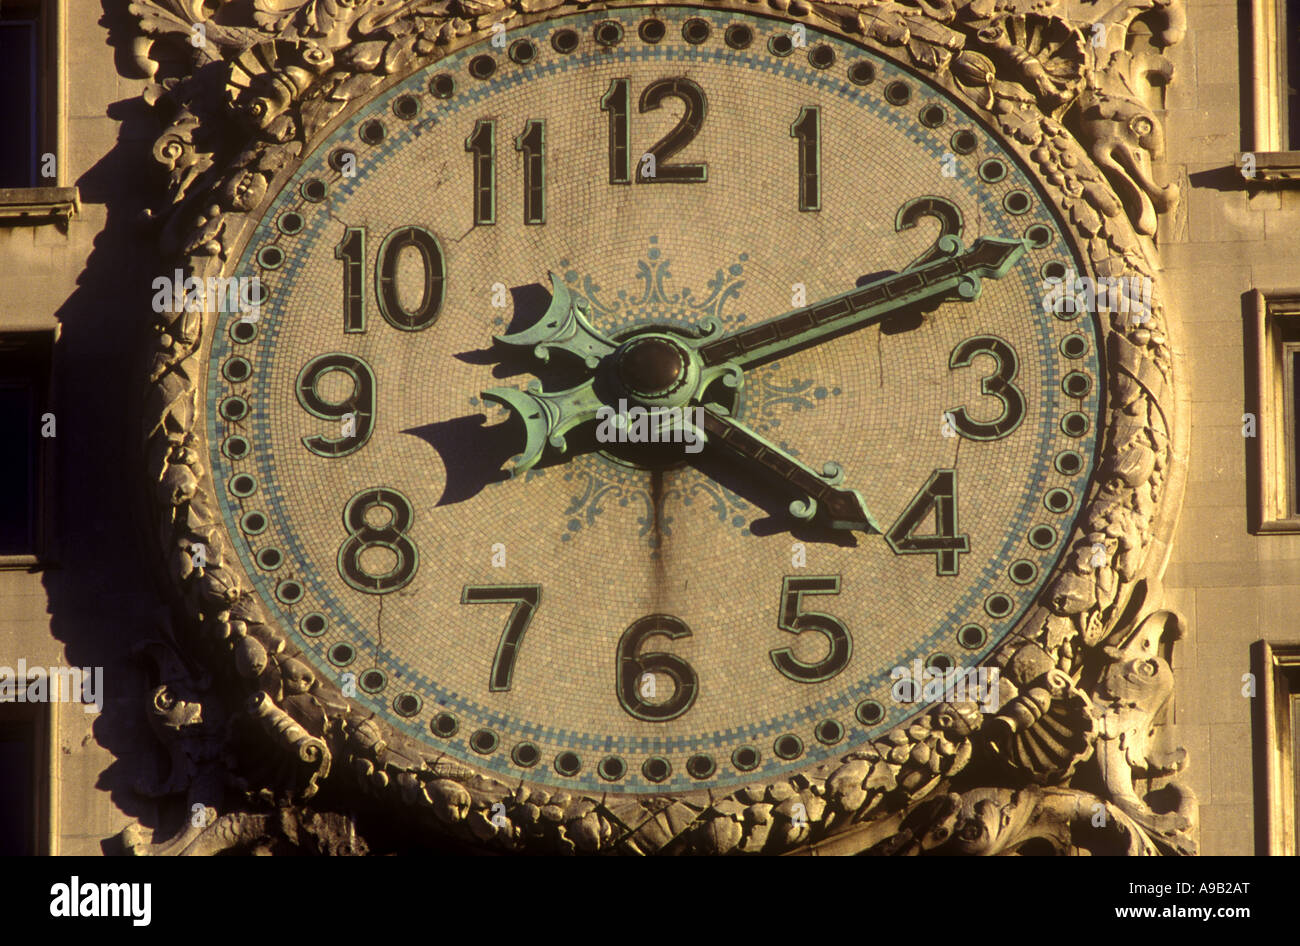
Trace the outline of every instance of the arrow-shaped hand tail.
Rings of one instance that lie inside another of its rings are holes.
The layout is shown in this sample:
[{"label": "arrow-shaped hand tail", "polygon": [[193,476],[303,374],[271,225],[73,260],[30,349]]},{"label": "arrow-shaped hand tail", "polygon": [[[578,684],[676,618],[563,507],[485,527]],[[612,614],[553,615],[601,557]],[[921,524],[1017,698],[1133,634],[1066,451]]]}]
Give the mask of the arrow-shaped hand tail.
[{"label": "arrow-shaped hand tail", "polygon": [[510,471],[512,476],[518,476],[537,464],[548,445],[562,453],[566,451],[565,433],[582,423],[596,419],[602,403],[594,393],[591,381],[573,388],[551,393],[542,392],[535,383],[527,391],[501,387],[481,392],[484,399],[504,406],[523,422],[525,429],[525,445]]},{"label": "arrow-shaped hand tail", "polygon": [[616,344],[592,327],[585,317],[585,306],[581,300],[575,299],[561,278],[551,271],[552,300],[543,318],[525,330],[496,337],[499,342],[510,346],[531,348],[538,359],[544,362],[548,361],[552,349],[563,350],[583,360],[588,369],[593,370],[604,356],[615,350]]},{"label": "arrow-shaped hand tail", "polygon": [[720,444],[741,458],[754,464],[788,485],[798,497],[789,504],[789,512],[797,518],[808,520],[817,515],[830,528],[880,534],[881,530],[859,491],[838,487],[843,475],[837,464],[827,463],[824,474],[819,474],[777,446],[734,419],[720,414],[710,408],[704,408],[702,427],[712,443]]},{"label": "arrow-shaped hand tail", "polygon": [[967,270],[989,278],[1002,279],[1026,251],[1026,244],[1021,240],[1007,240],[996,238],[978,238],[962,258]]}]

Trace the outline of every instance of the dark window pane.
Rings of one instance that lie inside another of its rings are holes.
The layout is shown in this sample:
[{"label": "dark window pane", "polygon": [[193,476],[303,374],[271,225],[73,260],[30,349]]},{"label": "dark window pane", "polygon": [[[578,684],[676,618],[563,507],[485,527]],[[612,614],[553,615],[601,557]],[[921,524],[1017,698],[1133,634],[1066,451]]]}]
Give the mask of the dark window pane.
[{"label": "dark window pane", "polygon": [[37,759],[35,727],[31,723],[11,722],[0,722],[0,856],[25,855],[35,854],[34,843],[37,810],[34,790]]},{"label": "dark window pane", "polygon": [[1284,423],[1289,425],[1289,432],[1291,436],[1291,454],[1287,458],[1291,477],[1292,501],[1291,515],[1300,515],[1300,352],[1294,352],[1290,354],[1291,389],[1288,393],[1290,400],[1291,417],[1284,419]]},{"label": "dark window pane", "polygon": [[[1300,852],[1300,696],[1292,695],[1290,702],[1290,718],[1289,723],[1292,737],[1291,756],[1293,799],[1292,819],[1296,829],[1296,850]],[[1292,683],[1300,682],[1293,678]]]},{"label": "dark window pane", "polygon": [[1285,39],[1285,70],[1283,76],[1286,98],[1283,104],[1287,121],[1287,139],[1279,143],[1284,150],[1300,150],[1300,0],[1289,0],[1285,5],[1284,23],[1278,24]]},{"label": "dark window pane", "polygon": [[0,554],[27,554],[35,551],[33,522],[37,423],[39,419],[34,416],[35,402],[31,388],[27,386],[0,385]]},{"label": "dark window pane", "polygon": [[0,187],[24,187],[36,185],[37,145],[37,23],[31,20],[0,20],[0,87],[6,91],[0,98]]}]

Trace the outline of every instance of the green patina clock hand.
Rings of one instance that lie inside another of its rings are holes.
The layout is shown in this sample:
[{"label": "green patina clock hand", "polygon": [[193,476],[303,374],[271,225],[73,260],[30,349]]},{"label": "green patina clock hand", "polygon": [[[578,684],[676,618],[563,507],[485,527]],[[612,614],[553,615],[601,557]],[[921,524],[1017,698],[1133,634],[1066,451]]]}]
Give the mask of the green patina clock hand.
[{"label": "green patina clock hand", "polygon": [[944,235],[932,260],[863,286],[700,345],[699,353],[706,367],[729,362],[745,369],[875,322],[893,312],[950,294],[964,301],[974,301],[981,292],[980,277],[1002,278],[1027,248],[1022,241],[980,238],[965,252],[959,237]]},{"label": "green patina clock hand", "polygon": [[605,403],[595,392],[593,379],[563,391],[543,392],[539,381],[532,381],[525,392],[515,388],[497,387],[482,392],[482,397],[512,410],[523,421],[525,429],[525,447],[517,457],[511,470],[513,476],[520,475],[537,464],[548,444],[564,454],[566,447],[565,434],[576,426],[595,419]]},{"label": "green patina clock hand", "polygon": [[498,342],[515,347],[529,347],[541,362],[548,362],[552,348],[563,350],[583,360],[589,371],[594,371],[603,358],[615,351],[617,344],[593,328],[586,319],[587,305],[583,300],[574,298],[560,277],[555,272],[549,272],[552,289],[552,301],[545,314],[537,323],[519,332],[497,336]]},{"label": "green patina clock hand", "polygon": [[805,497],[790,502],[789,513],[800,519],[811,519],[819,513],[829,526],[836,529],[863,531],[880,535],[882,531],[858,490],[839,488],[844,473],[838,463],[825,463],[823,474],[819,474],[744,425],[709,406],[703,409],[703,429],[713,442],[723,444],[734,453],[760,466],[791,486]]},{"label": "green patina clock hand", "polygon": [[[876,321],[897,310],[950,294],[969,302],[980,295],[980,277],[1002,278],[1025,250],[1024,242],[982,238],[965,252],[958,236],[944,235],[927,261],[865,286],[711,341],[718,325],[707,325],[700,339],[649,332],[620,343],[601,334],[587,322],[585,304],[573,296],[556,273],[551,273],[552,301],[542,319],[528,329],[497,337],[502,344],[529,348],[544,363],[556,348],[580,359],[592,377],[566,390],[545,393],[536,380],[525,390],[492,387],[481,395],[514,411],[525,425],[525,445],[511,472],[517,476],[536,465],[548,445],[564,453],[566,432],[609,411],[610,391],[648,409],[703,404],[706,392],[716,381],[736,390],[743,384],[743,369]],[[881,532],[858,491],[837,487],[843,476],[837,464],[829,463],[821,475],[711,405],[701,408],[704,433],[723,444],[730,452],[771,472],[802,494],[790,506],[791,513],[805,520],[820,512],[831,527]],[[649,367],[653,373],[669,368],[662,390],[639,389],[636,379]],[[608,368],[599,393],[597,369]]]}]

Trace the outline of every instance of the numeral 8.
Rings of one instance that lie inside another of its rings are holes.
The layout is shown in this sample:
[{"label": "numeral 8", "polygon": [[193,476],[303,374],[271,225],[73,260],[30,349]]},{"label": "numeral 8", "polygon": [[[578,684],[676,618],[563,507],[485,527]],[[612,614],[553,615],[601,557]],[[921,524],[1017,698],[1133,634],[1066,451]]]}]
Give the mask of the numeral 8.
[{"label": "numeral 8", "polygon": [[[418,551],[407,533],[414,519],[412,505],[402,494],[390,488],[378,487],[363,490],[352,497],[345,506],[343,517],[349,536],[339,549],[338,568],[341,576],[352,588],[366,593],[381,594],[397,590],[410,582],[418,567]],[[384,548],[396,557],[395,567],[384,573],[376,575],[366,571],[361,562],[362,553],[374,548]],[[389,520],[380,526],[371,525],[366,516],[374,508],[383,508],[389,512]]]}]

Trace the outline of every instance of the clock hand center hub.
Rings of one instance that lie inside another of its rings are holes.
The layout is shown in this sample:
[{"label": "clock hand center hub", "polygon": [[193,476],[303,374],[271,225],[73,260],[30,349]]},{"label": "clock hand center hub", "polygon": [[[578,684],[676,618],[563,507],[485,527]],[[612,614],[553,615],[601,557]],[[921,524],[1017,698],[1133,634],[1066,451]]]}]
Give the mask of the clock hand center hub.
[{"label": "clock hand center hub", "polygon": [[645,405],[658,406],[680,405],[689,401],[699,380],[699,368],[697,360],[687,348],[666,334],[653,333],[638,336],[624,343],[614,355],[613,363],[614,373],[619,389],[631,399]]}]

